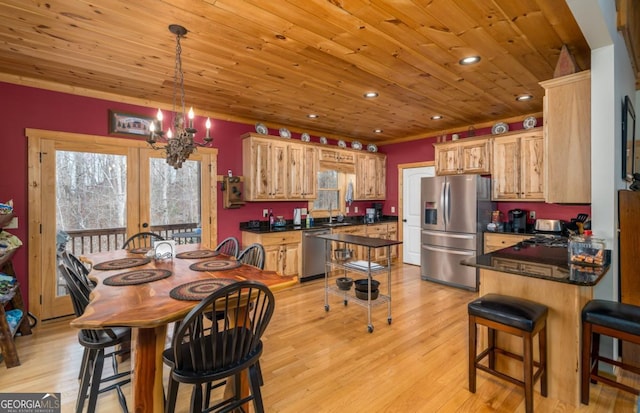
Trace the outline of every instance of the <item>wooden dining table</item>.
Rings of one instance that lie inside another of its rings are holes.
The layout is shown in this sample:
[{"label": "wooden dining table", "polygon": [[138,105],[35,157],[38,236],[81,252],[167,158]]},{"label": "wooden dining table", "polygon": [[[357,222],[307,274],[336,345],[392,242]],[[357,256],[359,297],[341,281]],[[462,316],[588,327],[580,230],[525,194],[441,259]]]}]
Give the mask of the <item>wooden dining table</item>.
[{"label": "wooden dining table", "polygon": [[[177,258],[159,260],[153,259],[148,263],[131,268],[102,270],[95,269],[96,265],[124,259],[143,258],[144,254],[135,254],[125,249],[84,255],[82,259],[93,266],[88,277],[97,283],[91,295],[91,301],[82,315],[71,322],[71,326],[81,329],[98,329],[108,327],[130,327],[132,331],[132,390],[133,412],[164,412],[163,365],[162,353],[164,349],[168,324],[181,320],[200,301],[171,298],[170,292],[177,287],[193,281],[213,279],[252,280],[262,282],[274,291],[297,284],[297,277],[282,276],[272,271],[266,271],[244,264],[235,268],[212,271],[199,271],[190,269],[191,264],[207,260],[236,260],[231,257],[220,255],[214,257],[197,259]],[[134,270],[149,270],[169,270],[172,275],[155,281],[132,285],[105,285],[104,279]],[[176,245],[176,253],[207,250],[198,244]],[[248,387],[241,392],[248,393]]]}]

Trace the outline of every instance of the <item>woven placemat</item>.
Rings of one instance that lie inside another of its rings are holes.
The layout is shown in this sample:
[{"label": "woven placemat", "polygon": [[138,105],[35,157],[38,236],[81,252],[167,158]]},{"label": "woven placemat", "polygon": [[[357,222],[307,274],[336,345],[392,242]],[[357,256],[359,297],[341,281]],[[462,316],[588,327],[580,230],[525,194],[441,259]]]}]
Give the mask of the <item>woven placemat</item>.
[{"label": "woven placemat", "polygon": [[127,286],[148,283],[166,278],[172,275],[172,271],[161,269],[143,269],[141,270],[135,270],[117,274],[109,277],[103,281],[104,284],[110,286]]},{"label": "woven placemat", "polygon": [[176,254],[176,258],[187,259],[196,259],[209,258],[214,257],[219,255],[220,253],[219,251],[205,250],[198,250],[194,251],[189,251]]},{"label": "woven placemat", "polygon": [[206,261],[201,261],[190,265],[189,269],[196,271],[222,271],[237,268],[241,266],[240,262],[233,260],[210,260]]},{"label": "woven placemat", "polygon": [[144,265],[150,263],[151,259],[147,257],[132,257],[130,258],[125,258],[108,261],[100,263],[93,265],[92,269],[101,270],[113,270],[129,268]]},{"label": "woven placemat", "polygon": [[152,247],[140,247],[136,248],[133,248],[128,250],[128,252],[135,254],[145,254],[149,252],[149,251],[153,249]]},{"label": "woven placemat", "polygon": [[221,288],[234,283],[238,281],[235,280],[227,279],[212,279],[208,280],[200,280],[187,283],[174,288],[170,292],[170,297],[178,300],[193,301],[200,301],[208,296],[215,291]]}]

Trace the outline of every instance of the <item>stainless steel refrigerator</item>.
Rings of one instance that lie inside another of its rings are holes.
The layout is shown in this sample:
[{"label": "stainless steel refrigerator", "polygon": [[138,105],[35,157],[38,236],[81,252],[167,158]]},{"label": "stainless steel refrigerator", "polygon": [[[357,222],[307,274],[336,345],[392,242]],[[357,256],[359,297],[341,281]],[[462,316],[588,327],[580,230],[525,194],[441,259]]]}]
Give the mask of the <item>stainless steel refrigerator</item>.
[{"label": "stainless steel refrigerator", "polygon": [[491,201],[490,178],[477,175],[457,175],[453,176],[441,176],[422,178],[421,183],[422,222],[421,241],[421,275],[422,279],[476,291],[478,287],[478,277],[476,268],[461,265],[460,261],[473,256],[482,254],[483,242],[482,233],[491,218],[491,212],[496,206]]}]

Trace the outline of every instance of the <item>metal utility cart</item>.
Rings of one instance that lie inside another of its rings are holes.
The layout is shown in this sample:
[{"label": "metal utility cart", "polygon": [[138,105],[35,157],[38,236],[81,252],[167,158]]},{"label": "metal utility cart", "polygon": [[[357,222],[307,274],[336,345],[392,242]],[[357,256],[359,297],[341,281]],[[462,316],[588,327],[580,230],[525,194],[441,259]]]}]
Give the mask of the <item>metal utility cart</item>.
[{"label": "metal utility cart", "polygon": [[[374,329],[371,318],[371,311],[372,305],[380,305],[387,302],[388,316],[388,324],[392,323],[391,310],[391,247],[403,243],[400,241],[346,234],[327,234],[316,236],[325,240],[325,311],[329,311],[329,292],[343,298],[345,307],[351,301],[367,308],[367,327],[370,334]],[[334,269],[341,271],[345,276],[350,272],[365,275],[368,282],[367,300],[358,298],[349,291],[342,290],[334,285],[330,285],[329,280]],[[365,260],[347,260],[342,262],[334,259],[331,242],[337,242],[349,245],[364,247],[365,254]],[[371,299],[373,275],[387,274],[387,294],[379,294],[375,300]],[[386,248],[386,262],[381,263],[372,261],[372,251],[377,248]]]}]

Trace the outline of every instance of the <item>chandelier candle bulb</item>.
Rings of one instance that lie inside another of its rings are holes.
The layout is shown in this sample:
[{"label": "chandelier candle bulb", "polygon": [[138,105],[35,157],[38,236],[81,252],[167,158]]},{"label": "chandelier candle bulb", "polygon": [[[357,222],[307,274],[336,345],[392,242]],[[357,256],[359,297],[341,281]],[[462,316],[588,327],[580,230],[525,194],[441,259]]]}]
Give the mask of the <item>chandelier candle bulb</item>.
[{"label": "chandelier candle bulb", "polygon": [[193,124],[194,116],[193,108],[191,107],[188,113],[189,124],[189,128],[193,128]]}]

